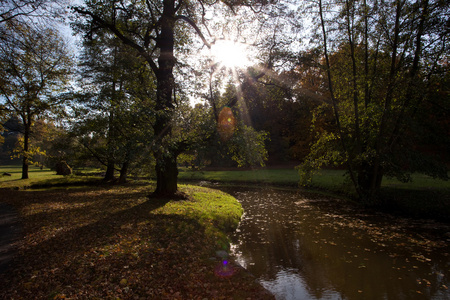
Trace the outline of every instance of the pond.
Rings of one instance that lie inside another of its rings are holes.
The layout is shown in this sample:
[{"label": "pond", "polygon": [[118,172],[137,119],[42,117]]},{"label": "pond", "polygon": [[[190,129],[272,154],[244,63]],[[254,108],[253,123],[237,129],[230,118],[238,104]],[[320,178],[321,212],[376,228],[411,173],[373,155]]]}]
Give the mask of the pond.
[{"label": "pond", "polygon": [[260,283],[275,295],[277,299],[450,299],[450,255],[450,226],[432,221],[414,220],[390,216],[386,214],[365,211],[340,200],[293,190],[269,188],[220,188],[234,196],[243,204],[245,214],[233,238],[232,250],[236,261],[257,277]]}]

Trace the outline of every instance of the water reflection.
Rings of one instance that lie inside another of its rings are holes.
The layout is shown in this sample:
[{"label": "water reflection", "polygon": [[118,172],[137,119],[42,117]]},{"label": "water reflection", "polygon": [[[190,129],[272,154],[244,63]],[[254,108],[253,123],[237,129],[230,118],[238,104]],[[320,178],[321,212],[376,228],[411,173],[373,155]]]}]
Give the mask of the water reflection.
[{"label": "water reflection", "polygon": [[[233,240],[233,250],[239,262],[259,279],[262,285],[276,295],[277,299],[450,299],[449,283],[450,269],[448,226],[431,222],[418,222],[414,224],[409,220],[392,218],[379,214],[369,214],[355,210],[341,202],[288,190],[258,189],[236,190],[226,190],[240,200],[246,212]],[[432,239],[439,233],[442,238]]]}]

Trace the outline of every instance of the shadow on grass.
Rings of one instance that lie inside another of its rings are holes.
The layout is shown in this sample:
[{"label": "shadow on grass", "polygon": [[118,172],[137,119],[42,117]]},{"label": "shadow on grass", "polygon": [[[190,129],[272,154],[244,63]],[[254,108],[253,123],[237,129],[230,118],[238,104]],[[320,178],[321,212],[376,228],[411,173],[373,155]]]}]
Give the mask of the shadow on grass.
[{"label": "shadow on grass", "polygon": [[41,298],[53,297],[63,292],[72,295],[107,298],[114,294],[124,296],[139,295],[151,298],[168,292],[167,283],[186,297],[195,286],[191,286],[192,266],[198,264],[198,254],[205,256],[209,249],[200,241],[205,241],[204,228],[195,220],[179,215],[166,215],[154,211],[165,205],[169,199],[147,199],[148,191],[122,192],[118,190],[99,189],[94,191],[75,190],[34,192],[10,191],[8,196],[19,206],[26,226],[24,242],[20,244],[20,254],[15,261],[15,269],[1,280],[6,285],[0,289],[5,291],[0,296],[8,295],[8,291],[24,297]]}]

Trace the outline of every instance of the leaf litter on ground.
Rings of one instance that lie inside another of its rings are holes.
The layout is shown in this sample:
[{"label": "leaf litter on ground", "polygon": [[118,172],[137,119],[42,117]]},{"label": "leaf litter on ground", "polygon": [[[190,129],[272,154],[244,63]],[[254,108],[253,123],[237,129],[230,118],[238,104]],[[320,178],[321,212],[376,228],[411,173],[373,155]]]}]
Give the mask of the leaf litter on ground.
[{"label": "leaf litter on ground", "polygon": [[[201,200],[209,197],[222,199],[219,192],[197,187],[183,187],[183,191],[190,196],[188,200],[171,201],[147,198],[151,191],[148,186],[128,185],[95,187],[65,190],[31,191],[3,191],[0,201],[12,204],[19,210],[23,226],[23,237],[16,244],[18,251],[11,268],[0,276],[0,298],[7,299],[206,299],[274,299],[271,295],[259,285],[251,275],[242,268],[214,256],[217,250],[223,250],[227,245],[226,234],[235,224],[228,224],[232,214],[223,203],[211,204]],[[222,208],[226,211],[221,215],[216,210]],[[205,207],[200,210],[193,202]]]}]

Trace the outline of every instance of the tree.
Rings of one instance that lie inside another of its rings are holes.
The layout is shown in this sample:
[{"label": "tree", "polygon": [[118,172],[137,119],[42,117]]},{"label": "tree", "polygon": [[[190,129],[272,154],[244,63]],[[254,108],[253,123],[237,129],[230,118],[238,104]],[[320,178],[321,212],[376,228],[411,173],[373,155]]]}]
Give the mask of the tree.
[{"label": "tree", "polygon": [[[37,118],[33,125],[33,129],[30,133],[29,138],[28,164],[33,164],[42,168],[45,166],[54,167],[55,163],[53,161],[55,157],[52,151],[53,145],[60,136],[63,131],[63,128],[57,126],[53,120],[49,119]],[[15,149],[10,152],[15,154],[17,158],[22,158],[24,142],[23,135],[20,135],[15,144]]]},{"label": "tree", "polygon": [[[148,109],[154,106],[154,79],[141,57],[130,56],[128,47],[110,33],[104,30],[96,32],[95,38],[86,38],[83,42],[83,50],[79,63],[80,75],[79,85],[85,92],[77,97],[75,108],[77,123],[74,127],[83,144],[98,161],[106,167],[105,181],[113,181],[116,167],[120,165],[120,181],[125,182],[128,168],[138,153],[143,151],[144,145],[151,142],[153,134],[148,129],[147,124],[154,118],[148,114]],[[77,30],[85,30],[81,25]]]},{"label": "tree", "polygon": [[440,164],[430,156],[420,151],[414,144],[418,142],[424,125],[418,113],[421,107],[426,106],[432,93],[431,78],[435,78],[438,70],[442,70],[443,61],[449,50],[446,44],[450,32],[439,28],[447,28],[449,6],[440,1],[420,0],[414,2],[398,0],[383,2],[357,1],[327,2],[321,0],[313,3],[318,17],[323,57],[323,69],[326,74],[330,105],[334,111],[335,130],[324,132],[318,142],[314,144],[312,153],[303,165],[304,172],[314,167],[335,163],[346,165],[348,173],[361,200],[369,204],[377,199],[383,176],[392,176],[404,181],[410,180],[409,173],[419,172],[447,179],[447,171],[444,164]]},{"label": "tree", "polygon": [[77,13],[88,18],[93,27],[106,28],[116,35],[122,42],[135,50],[137,54],[144,58],[155,75],[157,84],[155,113],[156,119],[152,125],[158,142],[153,151],[156,161],[157,187],[154,194],[159,196],[172,195],[177,192],[177,177],[178,173],[175,154],[181,145],[169,142],[172,129],[171,121],[174,110],[174,102],[173,95],[174,83],[173,70],[175,62],[174,52],[175,44],[175,25],[178,20],[184,20],[196,27],[194,21],[187,16],[181,14],[182,11],[189,13],[183,2],[177,3],[173,0],[165,0],[161,3],[153,2],[143,2],[87,1],[85,7],[73,7]]},{"label": "tree", "polygon": [[242,85],[243,96],[245,100],[251,125],[257,130],[265,131],[270,135],[266,145],[271,163],[281,163],[296,160],[302,160],[309,152],[309,145],[313,140],[316,134],[325,124],[318,125],[319,121],[325,122],[323,117],[316,115],[316,126],[315,130],[310,130],[314,116],[314,112],[324,101],[324,97],[315,93],[311,82],[322,81],[307,73],[314,73],[313,68],[309,63],[302,66],[299,61],[291,71],[271,72],[270,76],[264,75],[255,81],[251,75],[245,79]]},{"label": "tree", "polygon": [[14,42],[7,42],[0,44],[0,62],[1,68],[0,93],[5,106],[11,114],[18,115],[23,126],[22,179],[28,179],[28,167],[30,155],[30,136],[36,118],[46,113],[60,111],[66,98],[63,93],[67,91],[73,64],[72,58],[68,51],[64,42],[55,30],[48,28],[35,28],[23,27],[20,31],[16,30],[14,34]]},{"label": "tree", "polygon": [[[176,108],[176,99],[174,95],[175,83],[174,78],[175,54],[176,50],[181,50],[187,42],[187,34],[189,30],[193,30],[205,44],[209,45],[202,33],[199,24],[205,22],[206,8],[210,4],[204,1],[190,2],[170,0],[141,2],[133,0],[129,1],[86,1],[85,7],[74,7],[74,11],[87,19],[88,25],[93,31],[97,28],[103,28],[107,29],[144,59],[156,77],[156,90],[155,121],[152,125],[156,141],[152,151],[156,161],[157,186],[154,195],[161,196],[172,195],[177,192],[177,155],[187,148],[186,143],[173,141],[171,137],[173,126],[172,121]],[[227,2],[230,7],[234,5]]]},{"label": "tree", "polygon": [[60,14],[62,9],[64,5],[64,1],[46,0],[0,0],[0,24],[5,23],[9,23],[14,22],[23,24],[26,19],[36,18],[41,18],[44,16],[49,18],[56,15]]},{"label": "tree", "polygon": [[198,143],[196,150],[197,156],[197,164],[202,165],[209,165],[219,167],[230,166],[245,167],[264,166],[268,156],[265,144],[267,140],[267,133],[261,130],[257,131],[249,124],[247,124],[248,118],[244,100],[240,94],[239,89],[235,84],[228,84],[224,93],[221,96],[218,91],[212,100],[207,102],[203,105],[197,105],[195,110],[207,112],[208,116],[206,120],[202,122],[204,124],[202,128],[202,143]]}]

